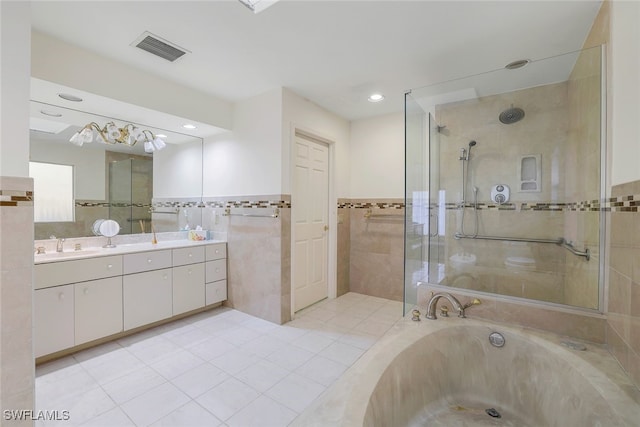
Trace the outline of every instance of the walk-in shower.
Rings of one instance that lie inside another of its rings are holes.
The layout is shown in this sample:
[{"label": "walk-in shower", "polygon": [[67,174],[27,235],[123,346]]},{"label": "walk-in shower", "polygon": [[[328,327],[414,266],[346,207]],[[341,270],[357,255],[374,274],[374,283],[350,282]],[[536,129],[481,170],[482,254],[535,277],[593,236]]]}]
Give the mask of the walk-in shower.
[{"label": "walk-in shower", "polygon": [[604,157],[602,116],[603,93],[602,48],[596,47],[551,58],[530,61],[525,68],[500,70],[412,90],[406,94],[406,177],[405,300],[408,307],[418,302],[421,285],[462,288],[472,291],[592,310],[602,310],[602,251],[604,239],[604,222],[599,203],[604,197]]}]

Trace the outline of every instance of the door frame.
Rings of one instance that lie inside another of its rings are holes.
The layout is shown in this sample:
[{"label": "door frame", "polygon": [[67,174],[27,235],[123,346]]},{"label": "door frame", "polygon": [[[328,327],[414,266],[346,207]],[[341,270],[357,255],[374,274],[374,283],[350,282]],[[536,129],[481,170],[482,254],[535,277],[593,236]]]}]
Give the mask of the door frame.
[{"label": "door frame", "polygon": [[[328,224],[329,228],[328,232],[327,249],[327,275],[328,299],[334,299],[337,295],[337,199],[335,189],[335,139],[315,130],[291,123],[290,127],[289,144],[289,164],[288,177],[290,192],[293,193],[293,180],[295,169],[295,139],[297,135],[319,143],[327,145],[328,149]],[[295,260],[295,255],[293,249],[295,241],[293,222],[295,206],[292,202],[291,209],[291,220],[290,227],[291,231],[290,250],[291,257],[290,268],[291,302],[291,320],[295,317],[294,307],[295,295],[293,283]]]}]

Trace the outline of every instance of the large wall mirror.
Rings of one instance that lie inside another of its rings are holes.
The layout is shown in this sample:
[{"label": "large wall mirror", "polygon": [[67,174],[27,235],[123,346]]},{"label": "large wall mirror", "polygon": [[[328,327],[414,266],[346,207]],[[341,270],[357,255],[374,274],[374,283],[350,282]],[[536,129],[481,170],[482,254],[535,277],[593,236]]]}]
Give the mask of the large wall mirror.
[{"label": "large wall mirror", "polygon": [[[129,121],[124,118],[109,117],[31,100],[30,173],[34,178],[35,240],[46,239],[53,235],[64,238],[94,236],[92,226],[97,219],[113,219],[119,223],[122,234],[150,233],[152,222],[156,231],[174,231],[195,227],[201,223],[202,177],[202,138],[184,133],[178,133]],[[88,124],[94,122],[101,128],[111,121],[118,127],[123,127],[130,123],[161,137],[167,144],[161,149],[147,154],[143,141],[131,146],[122,143],[108,144],[97,140],[78,146],[70,142],[70,138]]]}]

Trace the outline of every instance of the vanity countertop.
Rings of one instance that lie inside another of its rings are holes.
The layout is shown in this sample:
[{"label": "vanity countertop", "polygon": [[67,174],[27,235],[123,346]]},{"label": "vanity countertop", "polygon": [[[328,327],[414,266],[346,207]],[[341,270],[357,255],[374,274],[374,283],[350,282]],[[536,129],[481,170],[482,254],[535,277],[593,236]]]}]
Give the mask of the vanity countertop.
[{"label": "vanity countertop", "polygon": [[96,257],[108,256],[167,249],[182,248],[207,245],[226,242],[223,240],[209,240],[195,241],[184,239],[182,240],[176,240],[160,241],[154,245],[150,242],[126,244],[122,244],[118,245],[114,248],[92,247],[87,247],[77,251],[72,249],[61,252],[48,252],[44,254],[34,254],[34,264],[40,264]]}]

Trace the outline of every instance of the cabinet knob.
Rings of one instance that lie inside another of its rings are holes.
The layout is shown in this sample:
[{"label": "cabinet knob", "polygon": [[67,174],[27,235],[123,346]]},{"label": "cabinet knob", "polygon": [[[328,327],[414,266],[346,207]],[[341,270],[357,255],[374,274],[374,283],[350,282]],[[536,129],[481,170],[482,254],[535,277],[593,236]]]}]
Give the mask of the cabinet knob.
[{"label": "cabinet knob", "polygon": [[191,275],[192,274],[192,270],[190,268],[188,271],[188,275]]},{"label": "cabinet knob", "polygon": [[217,248],[215,251],[216,254],[219,254],[220,252],[219,248],[218,250]]},{"label": "cabinet knob", "polygon": [[112,269],[113,267],[113,265],[112,264],[108,264],[107,267],[108,269]]},{"label": "cabinet knob", "polygon": [[84,288],[83,290],[83,294],[86,295],[90,294],[89,293],[89,289],[88,288]]},{"label": "cabinet knob", "polygon": [[60,292],[58,295],[59,300],[61,301],[65,299],[65,296],[63,292]]},{"label": "cabinet knob", "polygon": [[192,258],[193,254],[192,256],[192,253],[189,253],[188,256],[190,258]]},{"label": "cabinet knob", "polygon": [[152,259],[147,259],[147,261],[150,265],[152,263]]},{"label": "cabinet knob", "polygon": [[221,269],[217,268],[215,270],[216,273],[220,272],[220,270]]},{"label": "cabinet knob", "polygon": [[168,275],[166,274],[165,275],[164,273],[163,278],[165,281],[168,277]]}]

